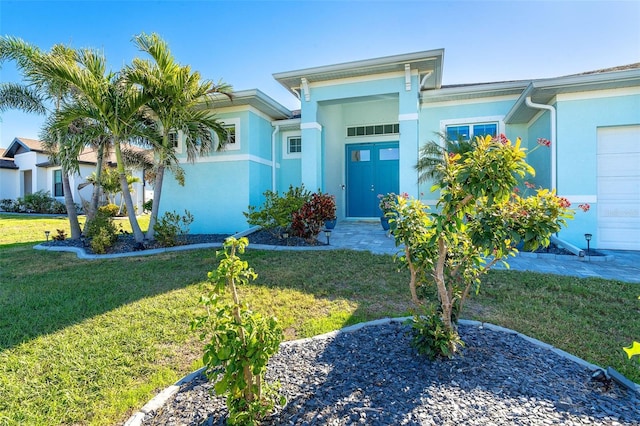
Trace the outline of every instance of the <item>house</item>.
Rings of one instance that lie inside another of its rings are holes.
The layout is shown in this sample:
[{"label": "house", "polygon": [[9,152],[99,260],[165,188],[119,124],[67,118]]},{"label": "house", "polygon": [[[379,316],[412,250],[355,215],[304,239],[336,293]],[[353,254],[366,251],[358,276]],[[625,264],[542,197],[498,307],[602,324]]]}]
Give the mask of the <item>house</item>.
[{"label": "house", "polygon": [[257,89],[236,92],[233,101],[220,97],[214,98],[218,116],[231,132],[226,149],[188,163],[179,139],[176,154],[184,161],[185,187],[167,176],[160,211],[188,209],[195,217],[191,233],[231,233],[249,228],[242,213],[250,205],[261,205],[265,189],[284,191],[290,186],[304,184],[308,190],[318,189],[336,196],[338,219],[375,218],[379,216],[376,195],[388,192],[406,192],[433,205],[436,197],[429,192],[430,184],[418,185],[415,167],[420,146],[443,132],[450,137],[506,134],[511,140],[521,136],[524,146],[532,149],[541,137],[551,141],[550,149],[534,151],[528,160],[538,171],[531,183],[553,189],[576,205],[587,203],[592,207],[587,213],[579,212],[559,237],[577,246],[585,247],[585,234],[592,234],[591,246],[596,248],[640,250],[640,63],[616,68],[548,79],[442,86],[444,49],[433,50],[278,73],[273,77],[300,101],[300,113],[290,111]]},{"label": "house", "polygon": [[[40,141],[26,138],[15,138],[4,152],[0,154],[0,199],[14,199],[42,190],[50,192],[51,196],[64,203],[64,196],[62,182],[62,171],[60,166],[51,162]],[[97,159],[96,154],[92,149],[86,148],[79,157],[79,173],[70,177],[70,185],[73,190],[73,200],[78,204],[91,199],[93,189],[91,185],[83,185],[86,181],[86,177],[95,172]],[[134,171],[134,175],[140,178],[142,182],[133,184],[134,190],[132,194],[135,206],[141,213],[145,194],[143,171]],[[115,164],[115,159],[107,158],[106,165]]]}]

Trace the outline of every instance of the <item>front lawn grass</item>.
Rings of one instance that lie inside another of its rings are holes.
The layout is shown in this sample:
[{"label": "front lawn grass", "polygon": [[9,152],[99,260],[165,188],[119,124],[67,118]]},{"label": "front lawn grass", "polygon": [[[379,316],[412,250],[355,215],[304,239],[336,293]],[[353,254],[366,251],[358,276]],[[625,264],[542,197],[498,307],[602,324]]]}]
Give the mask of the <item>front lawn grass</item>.
[{"label": "front lawn grass", "polygon": [[[14,231],[20,240],[0,242],[0,424],[111,424],[122,422],[160,390],[199,366],[202,344],[189,331],[189,321],[200,312],[198,301],[207,272],[216,268],[215,250],[201,250],[112,260],[80,261],[73,254],[35,251],[31,247],[45,238],[41,230],[48,218],[23,219],[34,232]],[[626,360],[620,347],[640,338],[638,286],[611,281],[503,271],[492,272],[463,316],[516,329],[604,367],[610,365],[640,383],[640,371]],[[277,252],[249,250],[244,257],[260,276],[257,281],[242,289],[242,298],[258,311],[278,317],[288,339],[311,336],[358,322],[389,316],[407,316],[410,310],[407,273],[397,271],[391,257],[351,251]],[[0,214],[0,230],[11,221]]]}]

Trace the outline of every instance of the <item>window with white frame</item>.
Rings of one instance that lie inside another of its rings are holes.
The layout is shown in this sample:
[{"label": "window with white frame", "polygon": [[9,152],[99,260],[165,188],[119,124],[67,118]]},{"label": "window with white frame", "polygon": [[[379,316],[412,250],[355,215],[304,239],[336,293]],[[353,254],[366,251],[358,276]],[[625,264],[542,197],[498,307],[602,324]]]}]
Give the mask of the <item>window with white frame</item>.
[{"label": "window with white frame", "polygon": [[302,156],[302,140],[301,135],[299,129],[294,131],[286,131],[281,134],[281,151],[283,160],[300,159]]},{"label": "window with white frame", "polygon": [[[227,138],[223,150],[240,150],[240,137],[239,133],[240,129],[240,123],[239,119],[225,119],[222,123],[222,127],[226,130],[227,134]],[[220,144],[220,140],[217,134],[213,133],[214,142],[216,147]]]},{"label": "window with white frame", "polygon": [[495,138],[498,134],[498,122],[488,122],[486,123],[462,124],[448,125],[446,126],[445,133],[448,140],[452,141],[465,140],[469,140],[477,136],[481,136],[490,135]]},{"label": "window with white frame", "polygon": [[169,142],[169,146],[170,146],[175,149],[179,148],[178,147],[178,143],[179,139],[178,134],[177,132],[170,132],[168,135]]},{"label": "window with white frame", "polygon": [[301,137],[299,136],[295,136],[293,137],[288,137],[287,140],[287,153],[290,154],[295,154],[300,153],[302,152],[301,141]]},{"label": "window with white frame", "polygon": [[62,180],[62,170],[58,169],[59,170],[54,170],[53,175],[53,189],[54,197],[60,197],[64,196],[64,192]]}]

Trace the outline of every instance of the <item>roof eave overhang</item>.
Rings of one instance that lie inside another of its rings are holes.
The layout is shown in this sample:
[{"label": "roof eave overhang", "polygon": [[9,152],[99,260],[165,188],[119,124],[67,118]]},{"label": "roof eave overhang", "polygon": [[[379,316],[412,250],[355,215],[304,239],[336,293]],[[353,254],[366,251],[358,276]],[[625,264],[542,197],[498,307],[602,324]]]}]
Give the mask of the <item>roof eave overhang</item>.
[{"label": "roof eave overhang", "polygon": [[284,72],[274,73],[273,77],[291,93],[298,97],[302,77],[310,84],[317,82],[375,75],[393,72],[404,72],[406,63],[410,66],[412,70],[417,70],[421,79],[426,75],[425,87],[430,88],[440,88],[442,83],[442,72],[444,49],[436,49],[427,51],[363,60]]},{"label": "roof eave overhang", "polygon": [[640,87],[640,69],[627,70],[595,74],[588,74],[533,81],[521,95],[505,117],[505,124],[517,124],[528,123],[540,110],[526,106],[526,98],[530,96],[533,102],[543,104],[549,104],[559,94],[633,87]]},{"label": "roof eave overhang", "polygon": [[257,89],[252,89],[233,92],[230,98],[222,94],[212,94],[210,97],[213,103],[214,109],[221,109],[240,106],[250,106],[255,108],[268,116],[272,119],[284,119],[288,118],[293,114],[288,109],[280,104],[264,93]]},{"label": "roof eave overhang", "polygon": [[280,131],[295,130],[299,130],[301,123],[301,118],[291,118],[293,119],[276,120],[271,122],[273,127],[278,127]]},{"label": "roof eave overhang", "polygon": [[486,83],[482,84],[447,88],[447,87],[435,90],[429,90],[421,92],[421,101],[424,103],[454,101],[468,100],[482,98],[488,98],[500,96],[517,95],[521,93],[527,86],[530,83],[519,81],[517,82]]}]

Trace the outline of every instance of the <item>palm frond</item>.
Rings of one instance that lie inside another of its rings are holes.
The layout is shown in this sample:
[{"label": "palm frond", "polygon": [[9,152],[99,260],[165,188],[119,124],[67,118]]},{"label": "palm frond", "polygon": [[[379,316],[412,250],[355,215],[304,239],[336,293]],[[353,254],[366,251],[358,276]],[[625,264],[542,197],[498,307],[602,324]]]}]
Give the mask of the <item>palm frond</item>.
[{"label": "palm frond", "polygon": [[15,83],[2,83],[0,86],[0,112],[12,109],[18,109],[28,113],[32,113],[45,114],[47,110],[44,103],[44,99],[40,95],[38,91],[29,87]]}]

